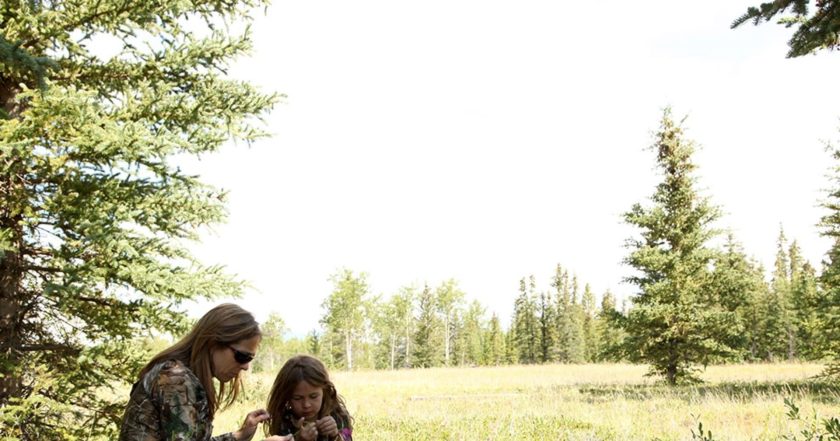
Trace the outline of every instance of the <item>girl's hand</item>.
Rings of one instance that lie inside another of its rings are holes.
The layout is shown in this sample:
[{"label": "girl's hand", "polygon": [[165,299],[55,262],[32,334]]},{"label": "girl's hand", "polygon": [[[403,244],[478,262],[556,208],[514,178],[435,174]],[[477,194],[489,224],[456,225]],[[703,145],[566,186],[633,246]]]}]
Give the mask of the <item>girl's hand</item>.
[{"label": "girl's hand", "polygon": [[316,421],[316,425],[318,432],[332,438],[338,435],[338,431],[336,423],[332,416],[327,416]]},{"label": "girl's hand", "polygon": [[264,441],[292,441],[294,436],[290,435],[281,436],[279,435],[275,435],[268,438],[265,438]]},{"label": "girl's hand", "polygon": [[316,441],[319,431],[315,422],[306,422],[304,418],[300,418],[300,419],[296,425],[300,428],[293,438],[297,441]]},{"label": "girl's hand", "polygon": [[249,441],[253,438],[259,423],[269,419],[270,416],[266,410],[262,409],[258,409],[248,413],[240,429],[236,432],[234,432],[234,438],[238,441]]}]

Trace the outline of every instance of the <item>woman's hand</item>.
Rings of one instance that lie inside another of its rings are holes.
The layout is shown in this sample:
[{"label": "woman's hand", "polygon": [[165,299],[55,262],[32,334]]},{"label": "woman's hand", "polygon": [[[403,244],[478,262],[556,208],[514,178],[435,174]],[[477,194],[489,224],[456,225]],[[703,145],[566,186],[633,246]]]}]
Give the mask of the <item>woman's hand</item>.
[{"label": "woman's hand", "polygon": [[319,434],[316,422],[306,422],[304,418],[300,418],[300,419],[296,425],[300,428],[293,438],[297,441],[316,441]]},{"label": "woman's hand", "polygon": [[258,409],[248,413],[240,429],[233,434],[235,439],[238,441],[250,441],[253,437],[259,424],[264,421],[268,420],[270,416],[266,410],[262,409]]},{"label": "woman's hand", "polygon": [[316,421],[316,427],[319,433],[323,434],[331,438],[331,439],[338,435],[338,431],[336,422],[332,416],[326,416]]}]

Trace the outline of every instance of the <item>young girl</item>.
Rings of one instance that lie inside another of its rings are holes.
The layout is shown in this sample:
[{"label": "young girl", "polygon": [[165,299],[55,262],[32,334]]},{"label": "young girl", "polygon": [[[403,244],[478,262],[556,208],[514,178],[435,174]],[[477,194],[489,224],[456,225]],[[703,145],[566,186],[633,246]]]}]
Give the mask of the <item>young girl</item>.
[{"label": "young girl", "polygon": [[305,355],[299,355],[288,360],[280,370],[271,389],[267,410],[271,418],[267,428],[267,435],[293,435],[295,441],[352,441],[352,418],[347,411],[343,400],[338,394],[323,363],[316,358]]}]

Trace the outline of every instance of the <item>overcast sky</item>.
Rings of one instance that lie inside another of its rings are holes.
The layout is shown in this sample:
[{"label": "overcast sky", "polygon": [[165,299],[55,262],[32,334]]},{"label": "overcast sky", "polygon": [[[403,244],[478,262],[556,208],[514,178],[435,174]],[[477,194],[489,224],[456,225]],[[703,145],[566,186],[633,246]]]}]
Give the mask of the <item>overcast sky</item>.
[{"label": "overcast sky", "polygon": [[[207,233],[194,250],[204,262],[222,264],[253,286],[239,303],[262,319],[275,310],[297,336],[318,327],[322,300],[332,291],[328,276],[343,267],[368,273],[372,293],[388,296],[405,284],[436,284],[455,277],[469,300],[476,299],[508,323],[521,276],[536,275],[540,291],[547,289],[555,265],[562,264],[601,295],[607,288],[622,298],[632,295],[634,287],[621,282],[631,271],[621,263],[628,251],[622,245],[635,231],[622,223],[622,214],[637,202],[647,203],[658,180],[650,144],[664,107],[670,105],[678,118],[687,115],[688,136],[698,142],[699,187],[725,214],[718,226],[731,229],[750,256],[771,267],[780,223],[789,238],[798,240],[807,259],[818,265],[829,245],[815,226],[823,212],[819,207],[831,162],[823,141],[840,139],[840,88],[836,88],[840,54],[828,52],[793,60],[785,58],[790,30],[773,23],[730,30],[728,25],[754,2],[737,0],[691,1],[599,2],[515,1],[276,0],[254,24],[254,57],[237,62],[231,74],[288,96],[266,121],[274,136],[250,147],[239,145],[187,164],[190,170],[230,192],[229,222]],[[201,315],[211,304],[191,306],[193,315]]]}]

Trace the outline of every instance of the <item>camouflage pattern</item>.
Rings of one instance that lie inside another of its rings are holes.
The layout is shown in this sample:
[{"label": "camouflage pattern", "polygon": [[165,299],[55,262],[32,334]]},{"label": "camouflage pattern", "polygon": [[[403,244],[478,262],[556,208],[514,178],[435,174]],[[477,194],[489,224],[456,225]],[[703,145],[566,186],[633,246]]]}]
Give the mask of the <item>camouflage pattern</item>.
[{"label": "camouflage pattern", "polygon": [[146,374],[142,380],[134,384],[123,419],[119,441],[236,441],[231,432],[211,439],[213,417],[210,413],[206,391],[194,374],[179,361],[171,360],[157,364]]}]

